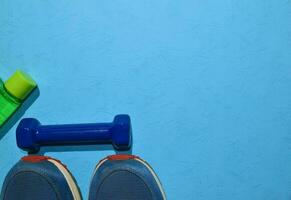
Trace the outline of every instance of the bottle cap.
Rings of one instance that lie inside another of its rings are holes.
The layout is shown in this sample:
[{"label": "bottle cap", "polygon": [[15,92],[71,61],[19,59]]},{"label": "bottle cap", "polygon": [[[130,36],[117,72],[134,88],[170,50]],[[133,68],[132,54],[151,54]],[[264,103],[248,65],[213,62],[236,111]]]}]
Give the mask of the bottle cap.
[{"label": "bottle cap", "polygon": [[13,96],[18,99],[23,100],[26,98],[37,85],[36,83],[29,75],[22,71],[18,70],[3,84],[8,92]]}]

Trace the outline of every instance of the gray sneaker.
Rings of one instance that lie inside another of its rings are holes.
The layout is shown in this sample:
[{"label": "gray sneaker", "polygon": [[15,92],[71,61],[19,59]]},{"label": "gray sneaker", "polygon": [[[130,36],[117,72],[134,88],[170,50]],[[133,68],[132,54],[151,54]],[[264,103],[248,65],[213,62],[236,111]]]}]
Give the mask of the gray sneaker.
[{"label": "gray sneaker", "polygon": [[81,196],[78,188],[72,176],[65,166],[59,161],[55,159],[49,157],[43,156],[26,156],[21,159],[10,171],[6,177],[2,189],[0,199],[3,200],[81,200]]},{"label": "gray sneaker", "polygon": [[143,160],[136,156],[128,155],[113,155],[106,158],[100,161],[96,167],[94,173],[91,183],[89,194],[89,200],[166,200],[166,196],[163,189],[161,184],[157,176],[151,167]]}]

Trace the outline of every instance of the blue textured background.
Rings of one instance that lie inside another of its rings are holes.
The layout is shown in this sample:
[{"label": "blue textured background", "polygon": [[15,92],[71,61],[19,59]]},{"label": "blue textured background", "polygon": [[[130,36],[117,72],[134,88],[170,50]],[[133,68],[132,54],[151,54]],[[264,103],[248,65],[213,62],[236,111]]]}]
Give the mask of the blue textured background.
[{"label": "blue textured background", "polygon": [[[38,81],[41,93],[39,98],[26,113],[24,117],[35,117],[45,124],[81,122],[111,121],[114,115],[120,113],[128,113],[132,116],[134,135],[134,145],[133,152],[150,162],[161,179],[169,199],[178,200],[184,199],[207,200],[213,199],[260,200],[283,200],[291,198],[291,0],[253,0],[239,1],[225,0],[221,1],[199,0],[156,0],[138,1],[128,0],[78,1],[0,0],[0,76],[6,79],[15,69],[20,68],[30,73]],[[56,157],[65,163],[76,177],[85,199],[87,198],[89,183],[95,164],[103,157],[114,152],[110,150],[96,151],[48,151],[46,155]],[[15,126],[0,140],[0,180],[2,181],[8,171],[24,153],[15,146]]]}]

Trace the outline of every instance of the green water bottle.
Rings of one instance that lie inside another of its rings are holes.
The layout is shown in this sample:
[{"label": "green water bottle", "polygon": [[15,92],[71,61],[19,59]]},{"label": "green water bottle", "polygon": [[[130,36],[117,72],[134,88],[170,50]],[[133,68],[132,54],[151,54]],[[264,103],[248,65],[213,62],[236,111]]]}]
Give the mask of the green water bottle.
[{"label": "green water bottle", "polygon": [[5,82],[3,82],[0,78],[0,127],[4,125],[4,124],[15,112],[21,105],[31,92],[35,89],[37,85],[36,83],[29,75],[22,71],[18,70]]}]

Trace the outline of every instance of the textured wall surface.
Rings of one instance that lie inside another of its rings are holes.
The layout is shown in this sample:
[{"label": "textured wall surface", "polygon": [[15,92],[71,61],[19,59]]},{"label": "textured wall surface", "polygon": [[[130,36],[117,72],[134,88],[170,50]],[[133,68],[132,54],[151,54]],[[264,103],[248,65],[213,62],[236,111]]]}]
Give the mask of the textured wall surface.
[{"label": "textured wall surface", "polygon": [[[132,117],[134,136],[133,152],[148,161],[156,171],[161,179],[169,199],[178,200],[208,200],[212,199],[261,200],[291,200],[291,0],[250,0],[240,1],[224,0],[220,1],[200,0],[148,0],[144,1],[130,0],[65,0],[61,1],[51,0],[42,1],[0,0],[0,73],[2,78],[7,78],[15,69],[20,68],[30,73],[38,81],[41,95],[26,113],[24,117],[35,117],[45,124],[111,121],[114,115],[120,113],[128,113]],[[87,198],[90,179],[95,165],[101,158],[115,152],[107,148],[97,151],[92,148],[75,148],[48,148],[45,154],[62,160],[75,175],[85,199]],[[15,126],[0,140],[0,186],[8,170],[26,153],[16,147]]]}]

